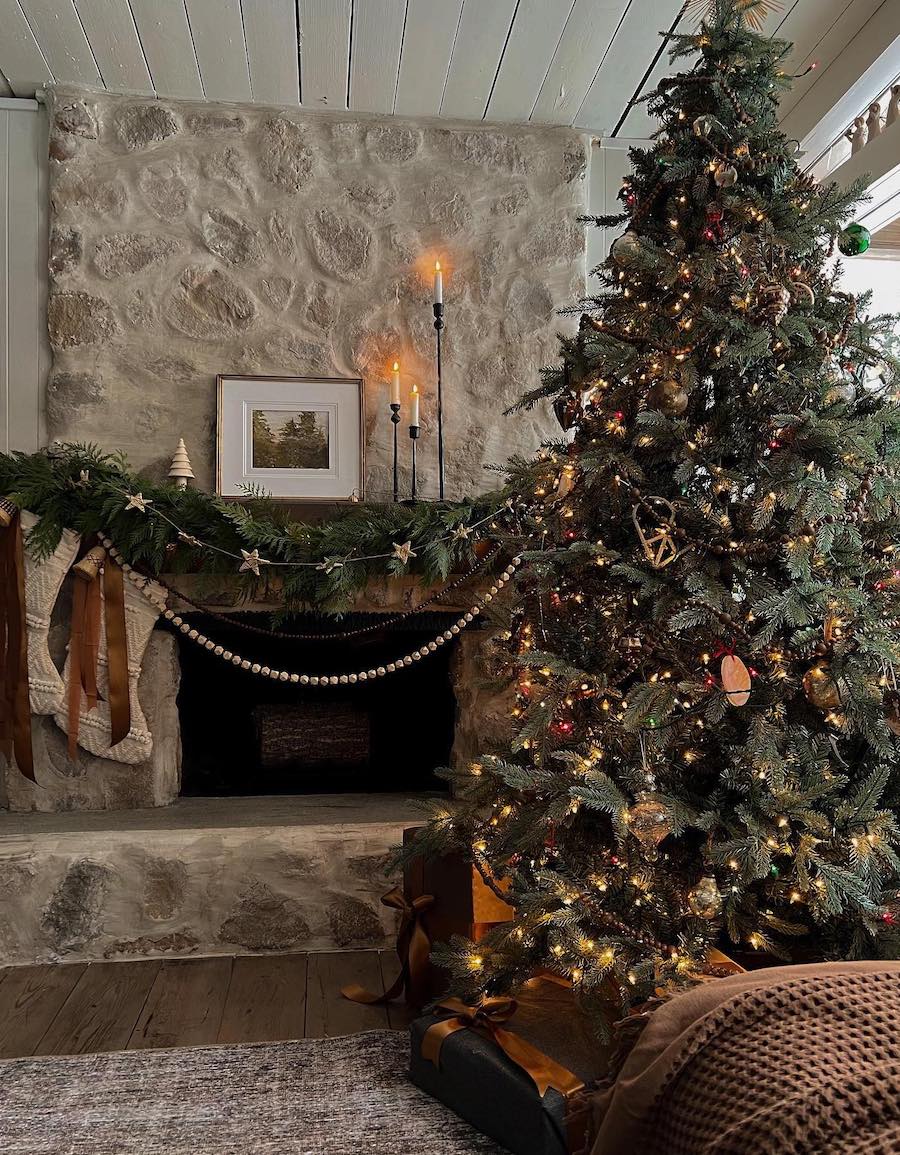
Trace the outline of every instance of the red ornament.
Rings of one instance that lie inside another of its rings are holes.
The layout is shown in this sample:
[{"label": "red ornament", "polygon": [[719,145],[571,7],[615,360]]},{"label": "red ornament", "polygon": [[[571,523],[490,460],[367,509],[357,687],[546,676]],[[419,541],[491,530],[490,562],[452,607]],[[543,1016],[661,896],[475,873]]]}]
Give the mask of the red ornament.
[{"label": "red ornament", "polygon": [[881,921],[887,925],[892,926],[896,924],[896,917],[891,911],[885,911],[881,917]]},{"label": "red ornament", "polygon": [[707,239],[714,239],[719,242],[725,241],[725,230],[723,225],[724,211],[720,205],[716,204],[711,204],[707,206],[706,215],[708,225],[704,233]]}]

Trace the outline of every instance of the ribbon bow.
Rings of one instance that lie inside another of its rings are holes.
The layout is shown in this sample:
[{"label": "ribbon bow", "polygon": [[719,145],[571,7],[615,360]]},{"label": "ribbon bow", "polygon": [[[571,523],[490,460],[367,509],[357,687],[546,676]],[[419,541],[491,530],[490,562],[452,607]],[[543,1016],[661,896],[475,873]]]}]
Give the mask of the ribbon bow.
[{"label": "ribbon bow", "polygon": [[426,988],[427,970],[431,949],[431,943],[421,917],[435,902],[434,896],[427,894],[421,895],[409,902],[399,887],[395,887],[381,898],[382,905],[400,912],[401,916],[397,937],[396,948],[401,965],[401,972],[390,988],[380,995],[370,992],[358,984],[351,984],[342,988],[341,994],[352,1001],[373,1005],[389,1002],[405,992],[406,1003],[419,1008],[427,1001],[428,995]]},{"label": "ribbon bow", "polygon": [[24,553],[19,510],[15,509],[6,528],[0,532],[0,752],[9,761],[14,754],[18,770],[26,777],[35,781],[32,747],[28,668]]},{"label": "ribbon bow", "polygon": [[513,1032],[504,1029],[503,1025],[514,1015],[517,1007],[515,1000],[503,997],[485,998],[478,1006],[469,1006],[454,998],[443,1000],[436,1009],[450,1011],[452,1017],[443,1019],[429,1027],[422,1040],[421,1054],[424,1059],[439,1067],[441,1049],[445,1040],[459,1030],[470,1029],[495,1043],[511,1061],[532,1080],[541,1098],[551,1087],[566,1098],[580,1091],[585,1085],[577,1076]]}]

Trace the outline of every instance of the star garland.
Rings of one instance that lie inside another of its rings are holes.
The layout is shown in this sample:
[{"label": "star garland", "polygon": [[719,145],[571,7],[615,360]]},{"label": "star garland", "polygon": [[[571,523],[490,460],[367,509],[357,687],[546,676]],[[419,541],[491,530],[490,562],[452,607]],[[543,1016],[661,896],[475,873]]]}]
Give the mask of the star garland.
[{"label": "star garland", "polygon": [[[329,574],[353,562],[359,563],[380,560],[396,560],[405,566],[418,555],[411,541],[392,543],[392,552],[357,555],[352,553],[345,556],[326,556],[317,561],[292,561],[265,558],[258,549],[246,550],[242,548],[239,555],[206,541],[186,531],[158,508],[152,508],[152,499],[144,498],[142,494],[119,490],[125,499],[124,510],[139,512],[162,520],[175,530],[178,540],[196,549],[211,551],[239,562],[238,572],[249,572],[259,578],[262,567],[299,568],[313,569]],[[510,498],[486,516],[469,524],[460,523],[451,531],[435,539],[436,542],[452,543],[466,540],[482,526],[491,522],[502,512],[513,508],[515,502]]]}]

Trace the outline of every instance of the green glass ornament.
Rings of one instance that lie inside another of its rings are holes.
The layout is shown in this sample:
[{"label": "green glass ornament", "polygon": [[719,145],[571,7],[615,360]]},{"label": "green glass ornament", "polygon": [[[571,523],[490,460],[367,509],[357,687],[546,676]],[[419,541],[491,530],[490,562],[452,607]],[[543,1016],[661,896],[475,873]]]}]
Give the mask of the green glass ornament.
[{"label": "green glass ornament", "polygon": [[869,249],[871,242],[871,234],[866,227],[858,223],[852,223],[841,231],[838,240],[838,247],[841,253],[846,256],[855,256],[863,254]]}]

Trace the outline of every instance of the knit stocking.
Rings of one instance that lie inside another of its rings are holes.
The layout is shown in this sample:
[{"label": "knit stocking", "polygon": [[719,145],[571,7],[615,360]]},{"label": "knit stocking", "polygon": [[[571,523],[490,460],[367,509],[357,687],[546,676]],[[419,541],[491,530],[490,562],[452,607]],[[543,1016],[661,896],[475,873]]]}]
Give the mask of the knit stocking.
[{"label": "knit stocking", "polygon": [[[111,738],[110,712],[107,700],[109,687],[105,611],[101,615],[100,647],[97,668],[97,683],[100,700],[93,710],[87,711],[83,701],[79,722],[77,744],[94,754],[126,764],[138,764],[146,761],[152,753],[153,741],[138,696],[138,682],[143,660],[152,630],[160,612],[129,580],[124,582],[124,595],[131,725],[127,736],[114,746],[110,746]],[[164,603],[167,591],[156,583],[148,581],[146,589],[158,601]],[[64,732],[69,733],[66,707],[62,703],[55,714],[56,722]],[[67,658],[65,676],[68,682],[70,662]]]},{"label": "knit stocking", "polygon": [[48,641],[51,615],[64,579],[77,554],[80,541],[80,535],[65,529],[55,551],[48,557],[39,559],[28,549],[27,534],[39,520],[33,513],[22,511],[21,524],[25,540],[25,590],[29,681],[31,712],[36,715],[54,714],[64,701],[65,691],[64,683],[50,655]]}]

